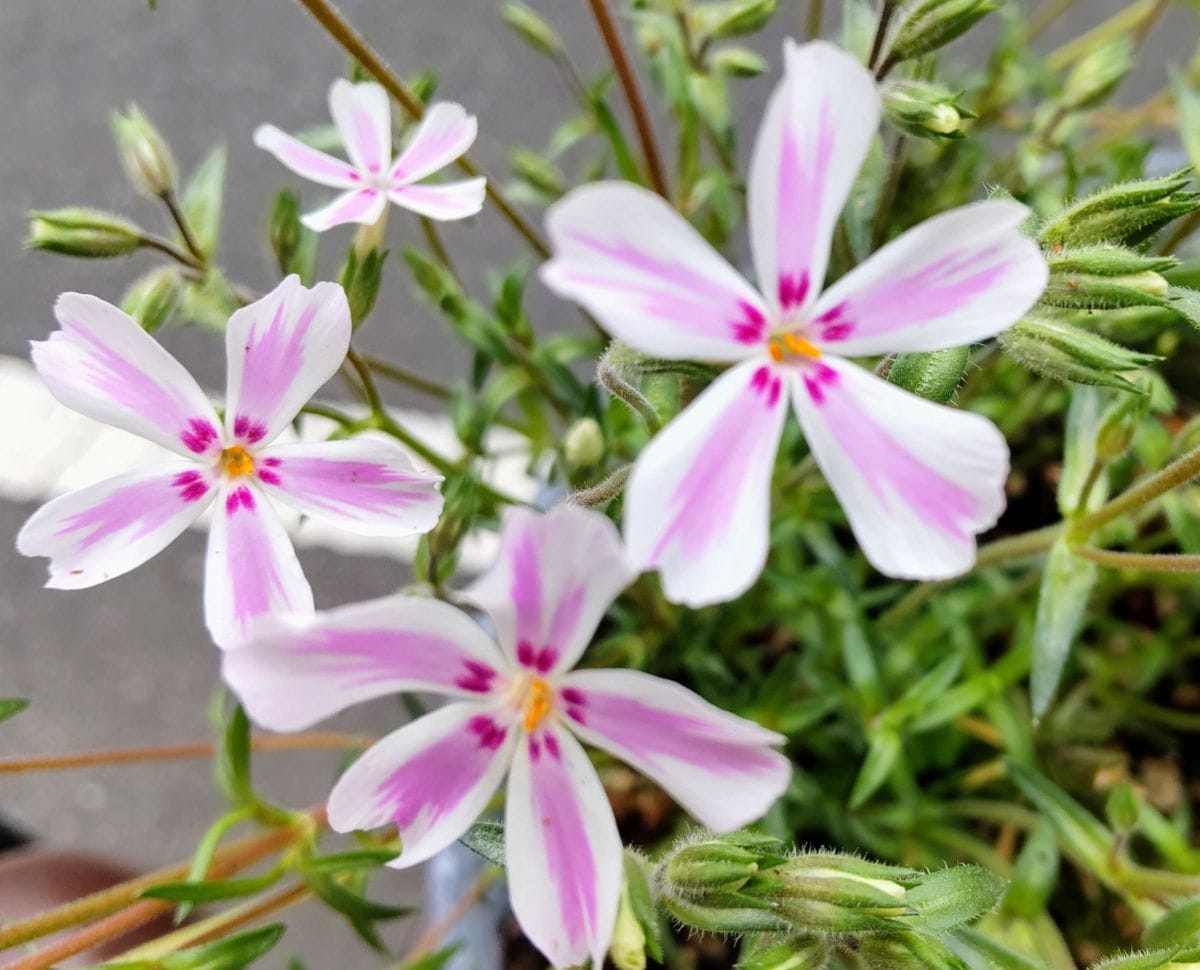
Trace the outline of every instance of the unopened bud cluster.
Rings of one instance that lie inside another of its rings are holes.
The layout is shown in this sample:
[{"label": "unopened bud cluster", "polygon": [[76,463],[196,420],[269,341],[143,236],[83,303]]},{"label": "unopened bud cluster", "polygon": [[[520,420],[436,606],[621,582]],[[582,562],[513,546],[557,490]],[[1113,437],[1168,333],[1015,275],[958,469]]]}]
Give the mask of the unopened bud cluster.
[{"label": "unopened bud cluster", "polygon": [[959,103],[960,92],[955,92],[935,83],[905,80],[888,84],[883,90],[884,106],[887,119],[906,133],[929,139],[954,139],[963,137],[963,122],[976,116]]},{"label": "unopened bud cluster", "polygon": [[112,127],[122,164],[133,187],[148,197],[162,197],[174,191],[176,183],[176,165],[167,143],[146,116],[134,105],[130,105],[126,114],[113,114]]},{"label": "unopened bud cluster", "polygon": [[985,16],[1001,7],[999,0],[922,0],[911,7],[898,29],[892,44],[890,59],[897,61],[904,61],[930,53],[946,45],[966,32]]}]

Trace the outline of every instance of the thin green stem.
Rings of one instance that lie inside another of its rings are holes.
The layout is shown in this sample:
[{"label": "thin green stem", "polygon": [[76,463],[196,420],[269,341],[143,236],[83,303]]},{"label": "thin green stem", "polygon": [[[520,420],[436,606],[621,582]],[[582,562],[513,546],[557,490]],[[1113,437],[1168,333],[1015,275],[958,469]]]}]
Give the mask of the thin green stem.
[{"label": "thin green stem", "polygon": [[596,485],[573,492],[565,501],[575,505],[593,509],[603,507],[619,495],[624,489],[632,469],[632,465],[624,465],[617,469]]},{"label": "thin green stem", "polygon": [[395,364],[370,355],[361,355],[361,359],[369,368],[380,376],[440,400],[449,400],[452,395],[450,390],[435,382]]},{"label": "thin green stem", "polygon": [[818,39],[821,35],[823,27],[824,4],[824,0],[810,0],[807,17],[806,26],[806,32],[809,40]]},{"label": "thin green stem", "polygon": [[1087,545],[1073,547],[1072,551],[1080,557],[1110,568],[1163,572],[1191,573],[1200,572],[1200,555],[1186,554],[1151,554],[1103,549]]},{"label": "thin green stem", "polygon": [[205,263],[198,260],[189,253],[182,250],[169,241],[160,237],[149,234],[144,234],[139,237],[139,243],[142,247],[156,250],[163,253],[187,268],[202,274],[208,270]]},{"label": "thin green stem", "polygon": [[597,369],[597,377],[600,383],[614,396],[618,398],[642,417],[651,433],[655,435],[661,427],[661,420],[656,410],[649,400],[628,382],[607,362],[606,358],[602,358]]},{"label": "thin green stem", "polygon": [[207,266],[207,258],[200,247],[184,214],[178,203],[173,190],[167,189],[160,197],[167,209],[189,253],[203,266]]},{"label": "thin green stem", "polygon": [[1029,44],[1035,41],[1073,6],[1076,0],[1048,0],[1031,16],[1025,35],[1025,43]]},{"label": "thin green stem", "polygon": [[1180,457],[1170,465],[1140,482],[1096,510],[1080,517],[1073,524],[1072,531],[1079,535],[1088,535],[1117,518],[1136,510],[1175,488],[1188,482],[1200,475],[1200,447]]},{"label": "thin green stem", "polygon": [[[316,20],[325,31],[394,97],[411,117],[418,120],[424,116],[425,108],[398,76],[330,0],[297,0]],[[536,254],[543,259],[549,258],[551,250],[533,227],[489,178],[486,187],[487,197]],[[456,161],[459,168],[472,177],[484,176],[483,172],[466,154]]]},{"label": "thin green stem", "polygon": [[626,100],[642,150],[651,187],[662,197],[670,199],[664,172],[650,120],[637,78],[627,54],[616,23],[606,0],[588,0],[590,9],[610,57]]},{"label": "thin green stem", "polygon": [[891,21],[898,7],[898,0],[884,0],[881,10],[867,65],[871,69],[875,68],[883,52],[883,48]]}]

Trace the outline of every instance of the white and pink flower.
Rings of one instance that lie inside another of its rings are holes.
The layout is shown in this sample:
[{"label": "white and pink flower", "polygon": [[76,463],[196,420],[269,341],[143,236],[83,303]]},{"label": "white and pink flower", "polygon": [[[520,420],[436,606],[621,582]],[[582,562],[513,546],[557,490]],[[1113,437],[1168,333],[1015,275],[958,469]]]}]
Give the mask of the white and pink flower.
[{"label": "white and pink flower", "polygon": [[790,776],[789,761],[771,747],[784,739],[748,721],[723,712],[677,684],[633,670],[573,670],[612,599],[633,579],[616,528],[600,514],[564,506],[544,516],[512,509],[505,518],[499,561],[468,593],[493,619],[497,644],[464,612],[440,601],[398,596],[341,608],[308,620],[267,620],[243,647],[224,655],[224,675],[255,721],[275,730],[299,730],[362,700],[401,691],[431,691],[455,700],[375,743],[341,778],[327,803],[331,825],[342,832],[397,824],[404,851],[392,865],[405,868],[426,860],[463,834],[508,776],[506,819],[507,872],[514,911],[525,932],[556,968],[604,961],[618,907],[623,849],[604,790],[578,740],[603,748],[651,777],[704,824],[719,831],[733,829],[760,817],[782,793]]},{"label": "white and pink flower", "polygon": [[51,557],[48,587],[71,590],[93,586],[132,570],[158,553],[215,504],[208,544],[205,583],[205,619],[212,637],[222,647],[235,642],[254,618],[272,611],[312,612],[313,599],[290,540],[271,504],[274,499],[347,530],[369,535],[405,536],[431,529],[441,512],[440,477],[417,468],[400,446],[374,438],[280,445],[274,441],[343,362],[349,345],[352,324],[343,288],[326,282],[308,290],[292,275],[263,299],[232,314],[227,329],[228,386],[224,422],[191,375],[126,313],[94,296],[66,292],[54,308],[61,329],[32,347],[33,362],[49,390],[64,406],[138,435],[173,451],[177,458],[69,493],[46,504],[29,519],[16,539],[24,555]]},{"label": "white and pink flower", "polygon": [[430,184],[421,181],[463,156],[477,136],[477,121],[460,104],[443,102],[431,105],[403,152],[393,160],[390,104],[385,89],[373,82],[354,84],[341,78],[333,83],[329,95],[329,109],[350,161],[343,161],[309,146],[272,125],[261,125],[254,133],[254,143],[269,152],[293,172],[319,184],[343,190],[328,206],[302,217],[303,224],[319,232],[344,223],[374,224],[381,218],[389,202],[436,220],[458,220],[478,214],[484,202],[486,182],[482,177],[453,182]]},{"label": "white and pink flower", "polygon": [[871,74],[848,54],[825,42],[786,46],[786,76],[772,96],[757,140],[749,180],[749,224],[759,290],[752,286],[661,198],[628,183],[601,183],[577,189],[553,207],[547,220],[555,256],[543,269],[543,280],[556,293],[584,305],[613,335],[652,356],[733,364],[641,453],[626,491],[625,534],[635,566],[658,569],[669,597],[694,606],[726,601],[745,591],[762,571],[768,548],[770,479],[790,399],[815,458],[843,507],[867,558],[886,575],[918,579],[945,578],[967,571],[975,559],[975,536],[993,525],[1003,508],[1009,454],[1001,433],[982,416],[921,400],[849,362],[848,357],[941,349],[983,340],[1011,326],[1036,302],[1049,275],[1040,249],[1019,230],[1028,210],[1013,201],[985,201],[942,214],[908,231],[822,293],[832,236],[845,201],[878,126],[881,100]]}]

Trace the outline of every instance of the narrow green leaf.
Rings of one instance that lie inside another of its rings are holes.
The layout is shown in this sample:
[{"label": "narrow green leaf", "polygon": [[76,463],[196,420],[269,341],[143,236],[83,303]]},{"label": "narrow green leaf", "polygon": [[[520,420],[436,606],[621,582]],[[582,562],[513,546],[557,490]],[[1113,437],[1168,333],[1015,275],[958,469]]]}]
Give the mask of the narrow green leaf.
[{"label": "narrow green leaf", "polygon": [[9,699],[0,699],[0,723],[17,715],[28,707],[29,701],[25,699],[7,698]]},{"label": "narrow green leaf", "polygon": [[238,705],[233,708],[226,724],[222,746],[218,756],[217,769],[218,782],[232,803],[239,807],[255,803],[255,797],[250,778],[250,723],[242,707]]},{"label": "narrow green leaf", "polygon": [[178,882],[153,886],[143,891],[142,896],[174,902],[201,903],[236,898],[254,894],[274,884],[281,878],[283,871],[279,870],[259,877],[240,879],[193,882]]},{"label": "narrow green leaf", "polygon": [[1040,590],[1033,638],[1034,648],[1031,678],[1031,700],[1035,716],[1041,717],[1049,707],[1054,697],[1072,646],[1083,624],[1086,607],[1098,574],[1096,564],[1075,555],[1064,537],[1054,544],[1047,560]]},{"label": "narrow green leaf", "polygon": [[403,965],[399,970],[441,970],[457,952],[460,948],[460,944],[456,943]]},{"label": "narrow green leaf", "polygon": [[298,863],[298,868],[305,872],[314,873],[334,873],[353,869],[374,868],[384,865],[398,858],[401,852],[395,848],[380,848],[376,849],[361,849],[307,858]]},{"label": "narrow green leaf", "polygon": [[895,765],[901,749],[901,734],[893,729],[883,729],[876,732],[871,740],[869,748],[851,793],[849,803],[850,809],[858,809],[874,794],[887,778]]},{"label": "narrow green leaf", "polygon": [[494,865],[504,868],[505,864],[504,826],[499,822],[481,821],[473,824],[459,840],[465,846]]},{"label": "narrow green leaf", "polygon": [[211,258],[218,242],[221,224],[226,163],[226,148],[220,144],[210,152],[196,169],[183,192],[181,206],[186,221],[201,251],[207,258]]}]

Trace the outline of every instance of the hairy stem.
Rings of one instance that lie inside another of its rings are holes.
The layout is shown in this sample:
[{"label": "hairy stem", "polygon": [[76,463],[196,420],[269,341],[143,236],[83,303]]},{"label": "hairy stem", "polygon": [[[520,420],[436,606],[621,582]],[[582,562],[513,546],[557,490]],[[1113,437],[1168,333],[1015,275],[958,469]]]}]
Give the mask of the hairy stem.
[{"label": "hairy stem", "polygon": [[160,196],[180,234],[183,241],[188,251],[202,267],[207,267],[207,259],[200,247],[183,212],[178,203],[173,190],[168,189]]},{"label": "hairy stem", "polygon": [[1073,547],[1072,552],[1081,557],[1110,568],[1123,569],[1134,569],[1147,571],[1191,573],[1200,572],[1200,555],[1188,554],[1150,554],[1102,549],[1087,545]]},{"label": "hairy stem", "polygon": [[207,269],[207,264],[198,259],[191,254],[180,249],[169,241],[160,237],[148,234],[144,234],[139,237],[140,246],[161,252],[189,269],[199,273],[205,273]]},{"label": "hairy stem", "polygon": [[1094,511],[1075,520],[1071,530],[1080,535],[1086,535],[1122,516],[1138,509],[1171,490],[1190,481],[1200,475],[1200,447],[1181,457],[1160,471],[1150,476]]},{"label": "hairy stem", "polygon": [[602,507],[619,495],[623,491],[632,469],[632,465],[626,465],[617,469],[596,485],[573,492],[565,501],[575,505],[593,509]]},{"label": "hairy stem", "polygon": [[888,29],[898,7],[898,0],[884,0],[878,22],[867,64],[867,68],[874,69],[882,55]]}]

